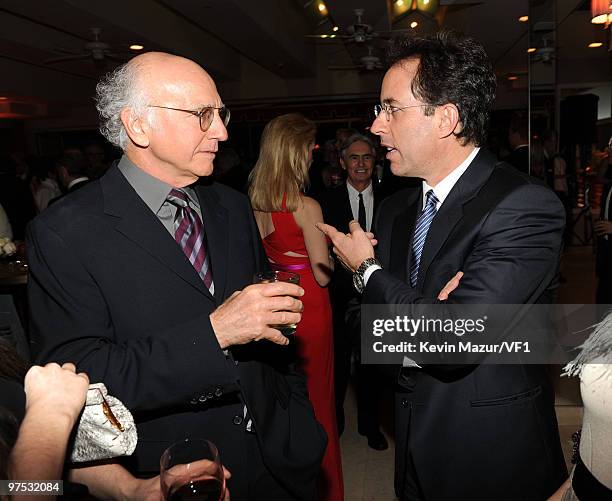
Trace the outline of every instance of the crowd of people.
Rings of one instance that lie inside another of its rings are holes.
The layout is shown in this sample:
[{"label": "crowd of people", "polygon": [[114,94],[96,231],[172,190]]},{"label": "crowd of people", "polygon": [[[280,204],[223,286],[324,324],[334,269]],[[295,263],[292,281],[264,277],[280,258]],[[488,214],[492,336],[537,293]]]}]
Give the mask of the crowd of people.
[{"label": "crowd of people", "polygon": [[[328,145],[318,190],[309,191],[317,126],[296,112],[275,117],[264,128],[258,159],[248,179],[248,197],[214,179],[230,179],[240,187],[242,178],[227,174],[240,164],[232,153],[224,153],[222,173],[212,172],[221,143],[227,140],[230,115],[211,76],[194,61],[157,51],[139,55],[106,76],[96,87],[102,135],[124,155],[105,170],[103,157],[89,158],[81,151],[67,150],[44,176],[13,169],[11,181],[30,197],[38,215],[27,224],[29,336],[34,367],[29,369],[1,342],[3,401],[0,476],[14,479],[66,479],[84,486],[101,499],[160,499],[159,458],[167,447],[185,437],[210,440],[219,447],[232,500],[339,500],[345,499],[339,437],[345,428],[344,401],[351,373],[357,389],[358,430],[373,450],[388,449],[379,414],[384,389],[395,390],[395,492],[401,500],[542,500],[572,492],[581,500],[580,487],[568,481],[554,407],[554,391],[545,365],[425,365],[405,357],[403,365],[385,368],[362,364],[360,304],[530,304],[548,301],[556,282],[566,216],[561,197],[539,180],[499,160],[486,148],[489,115],[495,99],[496,79],[488,57],[479,42],[447,31],[430,36],[395,40],[369,133],[342,128]],[[134,454],[101,464],[64,465],[69,439],[85,400],[89,382],[101,382],[134,414],[139,440]],[[254,282],[254,275],[269,270],[297,273],[300,282]],[[521,149],[525,140],[520,124],[512,124],[512,144]],[[278,326],[297,324],[295,333],[286,337]],[[574,477],[592,486],[594,477],[576,473]],[[586,469],[597,476],[598,466],[585,459]],[[612,492],[608,477],[595,488]]]}]

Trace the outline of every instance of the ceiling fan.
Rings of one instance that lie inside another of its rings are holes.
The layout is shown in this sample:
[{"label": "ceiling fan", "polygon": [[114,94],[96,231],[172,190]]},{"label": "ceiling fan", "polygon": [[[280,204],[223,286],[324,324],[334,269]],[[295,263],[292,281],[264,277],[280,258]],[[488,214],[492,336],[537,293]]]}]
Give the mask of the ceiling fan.
[{"label": "ceiling fan", "polygon": [[342,66],[328,66],[328,69],[333,70],[356,70],[373,71],[380,70],[384,69],[383,63],[380,58],[373,53],[374,48],[368,45],[368,54],[363,56],[359,60],[359,64],[354,65]]},{"label": "ceiling fan", "polygon": [[551,45],[553,41],[551,36],[545,36],[547,35],[541,37],[542,45],[536,48],[535,52],[531,53],[531,62],[540,62],[551,65],[556,56],[555,52],[555,47]]},{"label": "ceiling fan", "polygon": [[90,28],[93,36],[93,40],[85,43],[81,52],[76,52],[72,50],[58,47],[53,50],[65,55],[45,60],[45,64],[53,64],[66,61],[91,59],[98,66],[104,66],[107,59],[122,63],[124,59],[131,54],[126,52],[120,53],[114,52],[109,44],[100,40],[101,29],[96,27]]},{"label": "ceiling fan", "polygon": [[315,34],[305,35],[305,37],[319,39],[327,41],[341,41],[348,43],[363,44],[367,42],[372,42],[376,39],[389,39],[393,33],[402,32],[408,30],[380,31],[375,31],[373,26],[362,20],[366,9],[358,8],[354,10],[356,21],[345,28],[330,34]]}]

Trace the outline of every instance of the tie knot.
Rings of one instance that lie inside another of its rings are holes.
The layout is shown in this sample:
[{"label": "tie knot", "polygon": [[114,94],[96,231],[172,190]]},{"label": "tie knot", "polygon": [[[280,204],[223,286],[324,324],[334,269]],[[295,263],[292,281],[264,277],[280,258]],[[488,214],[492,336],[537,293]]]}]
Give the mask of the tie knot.
[{"label": "tie knot", "polygon": [[438,200],[432,188],[426,194],[426,206],[436,206],[438,202]]},{"label": "tie knot", "polygon": [[179,207],[183,208],[188,206],[188,199],[187,195],[183,190],[179,189],[175,189],[173,188],[170,192],[166,199],[169,202]]},{"label": "tie knot", "polygon": [[362,199],[363,197],[362,193],[359,193],[358,196],[359,199]]}]

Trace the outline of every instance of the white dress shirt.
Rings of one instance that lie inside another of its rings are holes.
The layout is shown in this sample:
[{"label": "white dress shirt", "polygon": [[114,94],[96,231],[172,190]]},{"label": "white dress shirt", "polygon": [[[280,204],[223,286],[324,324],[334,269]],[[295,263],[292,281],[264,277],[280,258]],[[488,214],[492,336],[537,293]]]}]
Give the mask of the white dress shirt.
[{"label": "white dress shirt", "polygon": [[[424,209],[426,203],[426,199],[425,195],[429,190],[433,190],[438,200],[436,210],[439,210],[441,206],[456,183],[465,172],[478,153],[480,148],[476,147],[461,164],[454,169],[434,187],[429,186],[424,180],[423,183],[422,209]],[[367,282],[373,272],[382,268],[375,264],[368,267],[364,274],[364,284],[367,285]]]},{"label": "white dress shirt", "polygon": [[348,192],[351,209],[354,219],[358,222],[359,214],[359,192],[362,196],[366,214],[366,228],[363,229],[370,232],[372,225],[374,202],[374,198],[372,181],[362,192],[357,191],[347,180],[346,184]]}]

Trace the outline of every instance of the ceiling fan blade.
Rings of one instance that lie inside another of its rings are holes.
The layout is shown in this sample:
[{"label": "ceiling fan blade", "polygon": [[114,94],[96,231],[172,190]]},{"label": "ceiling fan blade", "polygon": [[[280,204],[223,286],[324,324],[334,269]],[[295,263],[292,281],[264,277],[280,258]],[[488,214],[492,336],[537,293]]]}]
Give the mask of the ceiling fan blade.
[{"label": "ceiling fan blade", "polygon": [[44,64],[52,64],[60,62],[75,60],[88,59],[90,56],[87,54],[77,54],[79,55],[66,56],[48,59],[44,61]]},{"label": "ceiling fan blade", "polygon": [[330,70],[358,70],[362,68],[361,66],[351,65],[353,66],[328,66],[327,69]]},{"label": "ceiling fan blade", "polygon": [[59,53],[57,54],[74,55],[78,55],[83,53],[76,50],[58,46],[56,46],[52,48],[52,52]]}]

